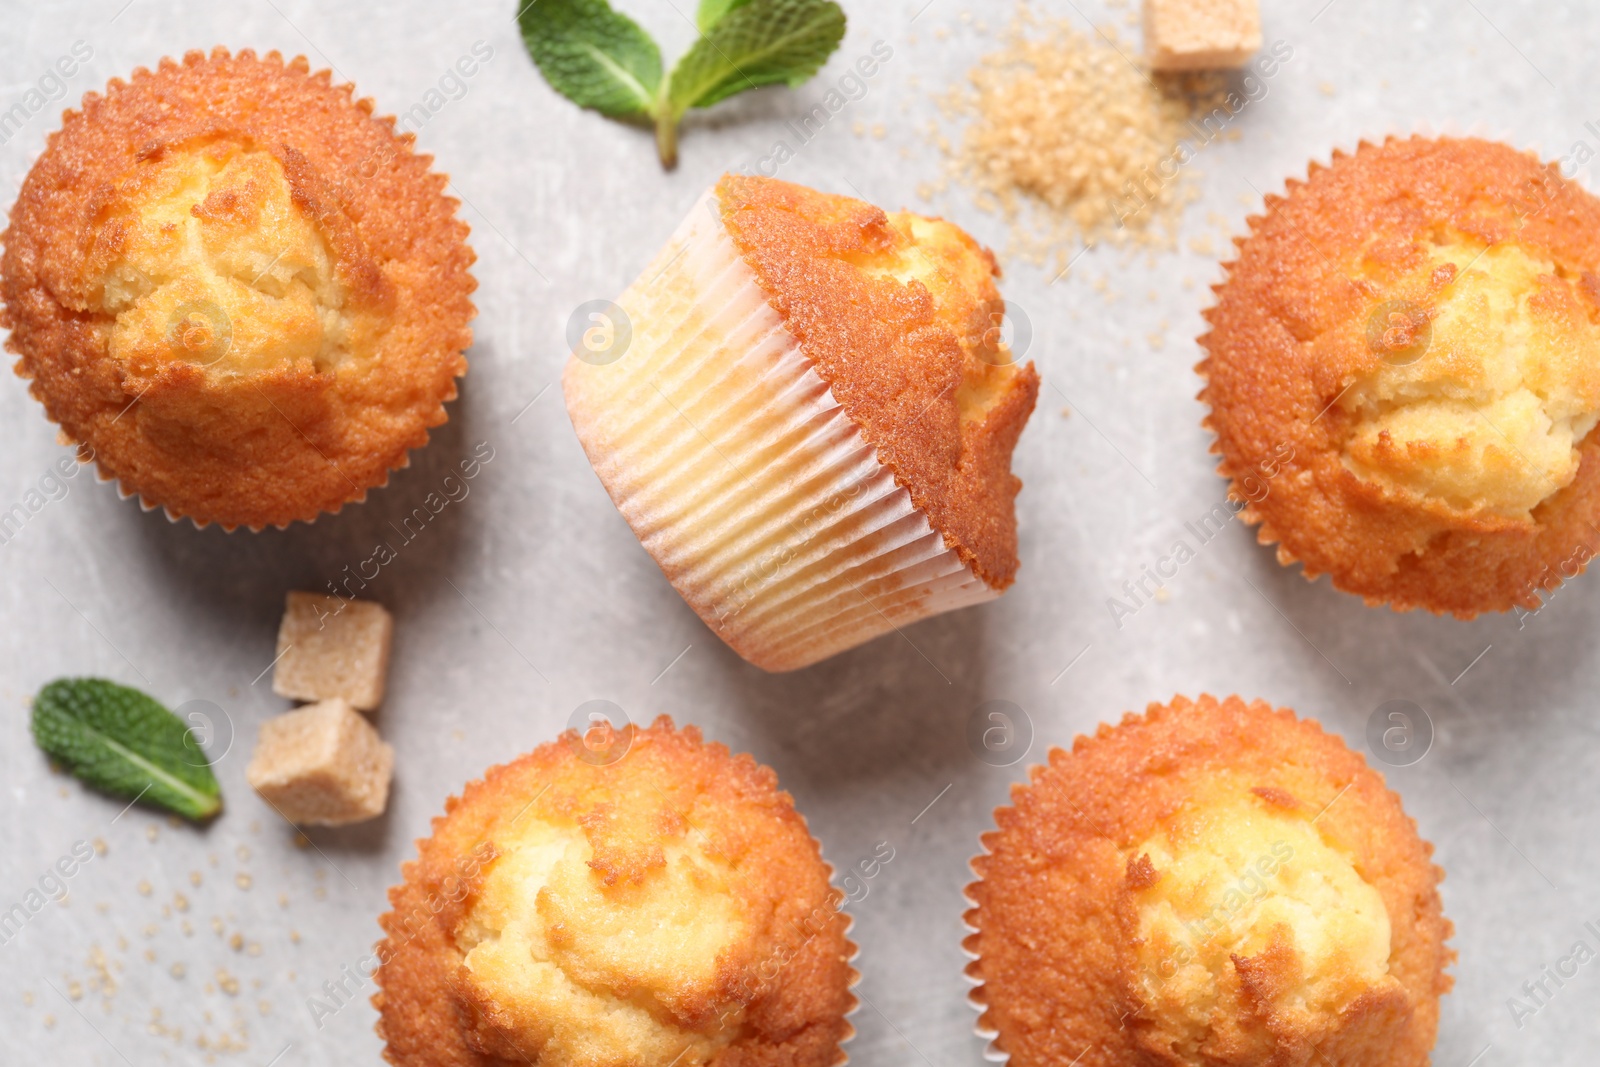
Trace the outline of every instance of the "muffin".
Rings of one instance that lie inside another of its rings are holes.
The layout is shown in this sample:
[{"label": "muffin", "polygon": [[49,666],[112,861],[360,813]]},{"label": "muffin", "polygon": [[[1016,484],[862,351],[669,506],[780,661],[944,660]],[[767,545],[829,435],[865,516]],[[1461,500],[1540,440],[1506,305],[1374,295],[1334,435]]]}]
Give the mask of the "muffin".
[{"label": "muffin", "polygon": [[380,920],[387,937],[378,947],[377,1005],[387,1061],[400,1067],[470,1067],[517,1063],[541,1067],[729,1067],[760,1064],[829,1067],[846,1060],[839,1045],[853,1032],[845,1016],[855,1004],[843,894],[829,886],[831,869],[772,771],[663,718],[647,729],[626,728],[607,737],[573,732],[485,775],[450,801],[389,897],[393,910]]},{"label": "muffin", "polygon": [[1121,1067],[1133,1063],[1250,1067],[1414,1067],[1428,1063],[1451,954],[1437,886],[1442,875],[1398,799],[1358,755],[1314,724],[1263,703],[1203,696],[1196,703],[1180,697],[1076,740],[1070,753],[1055,749],[996,815],[998,829],[986,834],[968,891],[971,965],[981,1030],[1014,1067]]},{"label": "muffin", "polygon": [[1201,373],[1222,474],[1234,481],[1234,495],[1252,501],[1242,513],[1285,564],[1300,561],[1308,578],[1327,572],[1336,587],[1401,610],[1419,607],[1460,617],[1539,605],[1541,593],[1576,575],[1600,548],[1600,445],[1594,435],[1600,400],[1600,201],[1533,156],[1486,140],[1415,137],[1362,145],[1267,200],[1265,215],[1253,219],[1209,313]]},{"label": "muffin", "polygon": [[1018,564],[1011,453],[1036,400],[1039,379],[1031,364],[1019,366],[1004,343],[994,257],[954,225],[768,179],[727,175],[701,200],[659,255],[607,314],[601,342],[577,346],[563,378],[568,411],[591,464],[633,530],[688,604],[742,657],[769,671],[797,669],[928,616],[996,597],[1013,582]]},{"label": "muffin", "polygon": [[283,526],[364,498],[444,421],[471,338],[472,255],[444,179],[372,105],[297,59],[218,49],[136,71],[68,112],[24,182],[5,234],[0,289],[16,367],[68,443],[147,506],[223,528]]}]

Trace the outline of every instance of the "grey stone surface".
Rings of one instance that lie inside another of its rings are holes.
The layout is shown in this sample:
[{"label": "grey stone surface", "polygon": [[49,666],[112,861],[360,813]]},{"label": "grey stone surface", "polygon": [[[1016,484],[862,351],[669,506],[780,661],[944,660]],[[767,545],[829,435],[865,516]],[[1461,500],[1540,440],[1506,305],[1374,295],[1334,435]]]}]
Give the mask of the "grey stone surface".
[{"label": "grey stone surface", "polygon": [[[863,976],[854,1063],[951,1065],[979,1061],[959,944],[967,862],[1008,788],[1050,746],[1173,692],[1245,693],[1297,708],[1362,747],[1370,715],[1387,700],[1410,700],[1428,713],[1436,736],[1421,762],[1387,771],[1450,874],[1443,890],[1460,956],[1436,1054],[1439,1065],[1592,1063],[1600,965],[1591,961],[1518,1021],[1507,1003],[1581,941],[1600,949],[1595,840],[1599,596],[1591,579],[1564,589],[1539,616],[1461,622],[1375,610],[1282,568],[1235,523],[1169,582],[1169,597],[1114,625],[1105,601],[1224,496],[1198,422],[1195,336],[1219,255],[1264,193],[1358,137],[1426,130],[1481,132],[1557,157],[1600,140],[1592,83],[1600,10],[1584,3],[1266,1],[1266,34],[1295,53],[1236,123],[1241,136],[1201,152],[1180,250],[1149,257],[1096,248],[1065,277],[1012,263],[1004,292],[1028,314],[1045,390],[1018,452],[1023,566],[1019,585],[999,602],[922,624],[792,677],[767,677],[727,651],[674,594],[607,499],[570,431],[556,383],[570,310],[623,289],[718,172],[758,160],[874,40],[894,51],[867,91],[781,169],[785,178],[950,215],[1002,249],[1007,231],[957,187],[930,204],[917,196],[943,165],[923,131],[940,92],[991,44],[1007,4],[984,4],[968,24],[960,0],[848,0],[853,25],[835,61],[804,90],[754,94],[687,123],[679,171],[661,174],[648,135],[579,111],[550,93],[519,46],[509,3],[122,2],[6,3],[0,25],[0,108],[11,108],[79,40],[94,56],[64,87],[67,100],[165,55],[218,43],[307,54],[395,113],[414,106],[480,40],[493,58],[421,126],[420,142],[451,175],[478,255],[477,340],[453,419],[386,490],[317,524],[255,535],[173,525],[81,474],[0,547],[0,704],[8,709],[0,752],[0,911],[23,897],[78,840],[108,845],[0,951],[0,1024],[7,1062],[100,1065],[221,1062],[289,1067],[377,1062],[366,996],[317,1021],[307,1003],[369,953],[386,889],[447,796],[484,769],[555,735],[583,701],[609,698],[639,719],[666,712],[775,767],[837,866],[852,865],[886,841],[896,852],[853,910]],[[370,825],[312,833],[308,849],[247,788],[243,772],[259,721],[287,707],[264,678],[286,589],[317,589],[371,554],[376,543],[480,441],[495,459],[370,586],[397,618],[390,692],[375,721],[398,755],[390,812]],[[96,796],[50,769],[27,735],[27,698],[52,677],[89,672],[141,686],[170,704],[212,700],[235,736],[217,765],[228,809],[200,830]],[[19,380],[0,387],[0,511],[21,500],[66,452]],[[1032,752],[1017,766],[990,767],[967,748],[968,714],[990,699],[1016,702],[1032,722]],[[57,119],[56,99],[0,145],[0,184],[9,200]],[[627,0],[673,55],[689,43],[688,0]],[[1122,22],[1129,9],[1039,0],[1043,11]],[[117,984],[113,996],[89,987],[98,955]]]}]

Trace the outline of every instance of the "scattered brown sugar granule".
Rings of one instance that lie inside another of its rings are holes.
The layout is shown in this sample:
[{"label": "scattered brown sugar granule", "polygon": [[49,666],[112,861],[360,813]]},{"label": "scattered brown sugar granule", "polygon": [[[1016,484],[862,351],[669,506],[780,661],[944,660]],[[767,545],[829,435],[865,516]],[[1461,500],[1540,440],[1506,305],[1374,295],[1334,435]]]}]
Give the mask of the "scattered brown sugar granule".
[{"label": "scattered brown sugar granule", "polygon": [[1023,2],[996,49],[969,72],[968,85],[952,88],[942,101],[946,117],[965,124],[964,135],[948,145],[953,175],[976,190],[979,208],[998,211],[1013,223],[1013,253],[1042,265],[1052,258],[1062,267],[1078,243],[1105,240],[1171,247],[1180,208],[1196,195],[1186,184],[1195,135],[1188,122],[1225,105],[1225,81],[1217,74],[1154,75],[1142,63],[1135,47],[1119,39],[1113,29],[1091,37],[1066,20],[1039,16]]}]

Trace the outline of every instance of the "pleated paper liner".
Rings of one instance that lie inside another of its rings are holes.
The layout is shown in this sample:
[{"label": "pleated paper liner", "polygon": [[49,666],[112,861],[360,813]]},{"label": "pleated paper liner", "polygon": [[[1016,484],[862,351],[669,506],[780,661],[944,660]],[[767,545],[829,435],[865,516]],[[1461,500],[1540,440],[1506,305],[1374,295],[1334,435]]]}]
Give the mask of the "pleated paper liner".
[{"label": "pleated paper liner", "polygon": [[366,503],[372,491],[387,488],[394,474],[410,467],[411,458],[409,451],[400,463],[386,472],[384,480],[331,510],[324,510],[309,518],[295,519],[282,523],[266,523],[259,526],[228,525],[212,520],[201,520],[193,516],[177,513],[165,505],[150,501],[138,492],[125,488],[119,479],[96,471],[97,483],[111,483],[121,500],[134,499],[144,514],[160,509],[170,525],[189,524],[193,529],[200,530],[214,527],[230,535],[242,529],[256,534],[268,529],[285,530],[295,524],[312,525],[323,515],[338,515],[348,506]]},{"label": "pleated paper liner", "polygon": [[[980,850],[967,864],[971,880],[963,887],[962,898],[966,906],[963,911],[961,949],[968,962],[963,969],[963,977],[969,986],[966,1002],[974,1014],[972,1031],[983,1043],[982,1057],[986,1062],[1007,1063],[1010,1054],[1001,1047],[999,1030],[986,1021],[988,1006],[984,980],[981,974],[981,957],[977,949],[980,931],[974,920],[980,905],[973,892],[984,877],[979,862],[990,854],[989,842],[998,831],[1000,812],[1008,810],[1012,805],[1001,805],[994,810],[995,829],[979,834]],[[1030,764],[1027,785],[1032,788],[1034,767]],[[1012,786],[1013,804],[1016,786]],[[1044,764],[1048,767],[1048,752]]]},{"label": "pleated paper liner", "polygon": [[767,298],[721,225],[714,193],[703,197],[653,264],[617,301],[632,326],[631,343],[613,362],[591,363],[576,355],[563,378],[569,413],[590,461],[634,532],[690,606],[740,655],[769,671],[797,669],[927,617],[998,596],[945,542],[837,402]]},{"label": "pleated paper liner", "polygon": [[[854,923],[854,916],[844,909],[843,905],[847,900],[841,902],[839,913],[845,925],[843,932],[845,940],[846,962],[848,966],[847,987],[850,991],[849,996],[850,1003],[844,1012],[845,1031],[841,1037],[834,1067],[847,1067],[850,1061],[849,1044],[857,1036],[857,1030],[852,1020],[861,1007],[861,999],[853,991],[861,980],[861,973],[855,965],[861,954],[860,945],[849,936]],[[838,871],[824,856],[823,861],[829,871],[829,884],[833,887],[833,880]],[[821,844],[819,839],[818,844],[820,850]]]}]

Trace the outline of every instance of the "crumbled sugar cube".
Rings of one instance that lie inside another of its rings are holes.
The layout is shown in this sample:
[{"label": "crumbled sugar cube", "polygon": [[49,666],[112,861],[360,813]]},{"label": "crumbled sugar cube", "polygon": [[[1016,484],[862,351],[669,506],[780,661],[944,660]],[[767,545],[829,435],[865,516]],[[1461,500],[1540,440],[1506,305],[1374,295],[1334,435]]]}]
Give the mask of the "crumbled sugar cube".
[{"label": "crumbled sugar cube", "polygon": [[1152,67],[1157,70],[1197,70],[1241,67],[1261,48],[1262,40],[1259,0],[1144,0],[1144,26],[1146,53]]},{"label": "crumbled sugar cube", "polygon": [[379,603],[301,592],[290,592],[278,636],[272,689],[279,695],[309,702],[341,698],[362,711],[377,708],[383,696],[393,629],[392,617]]},{"label": "crumbled sugar cube", "polygon": [[369,721],[342,699],[331,699],[264,721],[246,776],[252,787],[283,816],[295,824],[341,825],[372,818],[384,812],[393,765],[393,748],[382,741]]}]

